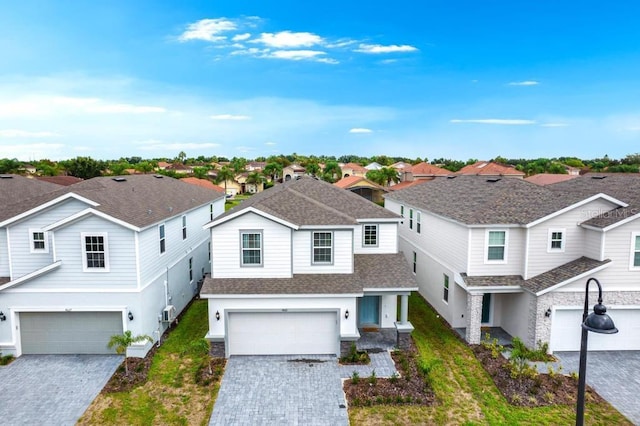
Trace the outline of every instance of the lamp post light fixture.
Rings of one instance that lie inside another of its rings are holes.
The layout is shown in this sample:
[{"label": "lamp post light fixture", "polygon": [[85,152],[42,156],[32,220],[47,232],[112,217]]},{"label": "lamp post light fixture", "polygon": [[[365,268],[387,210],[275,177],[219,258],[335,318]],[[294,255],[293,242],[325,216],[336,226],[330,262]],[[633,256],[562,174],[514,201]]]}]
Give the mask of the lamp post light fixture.
[{"label": "lamp post light fixture", "polygon": [[[581,327],[582,328],[579,367],[579,376],[578,391],[576,413],[576,426],[582,426],[584,423],[584,415],[586,376],[587,346],[588,331],[603,334],[613,334],[619,332],[615,326],[613,321],[606,313],[606,308],[602,303],[602,286],[596,278],[591,278],[587,280],[585,292],[585,301]],[[593,281],[598,285],[598,302],[593,308],[594,312],[588,315],[588,296],[589,284]]]}]

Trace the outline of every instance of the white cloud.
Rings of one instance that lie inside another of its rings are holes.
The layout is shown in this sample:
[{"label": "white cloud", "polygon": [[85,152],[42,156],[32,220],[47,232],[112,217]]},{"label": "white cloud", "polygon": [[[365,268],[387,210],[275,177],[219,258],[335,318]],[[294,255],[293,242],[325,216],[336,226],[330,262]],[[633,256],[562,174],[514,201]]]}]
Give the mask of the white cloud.
[{"label": "white cloud", "polygon": [[66,155],[68,159],[71,156],[63,143],[43,143],[23,144],[18,144],[8,145],[4,144],[0,145],[0,158],[16,158],[23,161],[28,161],[34,159],[55,158],[61,155]]},{"label": "white cloud", "polygon": [[92,106],[86,109],[88,112],[101,113],[130,113],[135,114],[158,113],[162,113],[167,112],[166,108],[154,106],[143,106],[128,104],[107,104],[103,105]]},{"label": "white cloud", "polygon": [[276,144],[276,142],[266,142],[265,145],[270,146],[275,146]]},{"label": "white cloud", "polygon": [[276,48],[284,48],[307,47],[318,45],[323,43],[323,38],[315,34],[307,32],[300,32],[283,31],[276,33],[262,33],[259,38],[251,41],[257,43],[261,43],[268,46]]},{"label": "white cloud", "polygon": [[566,127],[570,125],[566,123],[565,123],[546,123],[539,125],[542,127]]},{"label": "white cloud", "polygon": [[59,136],[55,133],[51,132],[37,132],[27,131],[15,129],[8,129],[4,130],[0,130],[0,137],[13,138],[37,138],[50,137]]},{"label": "white cloud", "polygon": [[510,86],[533,86],[541,84],[537,81],[531,80],[525,80],[527,81],[511,82],[507,84]]},{"label": "white cloud", "polygon": [[373,54],[379,54],[401,52],[413,52],[419,50],[415,47],[410,45],[391,45],[369,44],[360,44],[357,50],[356,48],[354,52]]},{"label": "white cloud", "polygon": [[226,39],[227,37],[220,34],[238,29],[237,26],[233,21],[226,18],[218,18],[216,19],[203,19],[188,25],[186,30],[178,37],[179,41],[184,42],[192,40],[201,40],[211,42],[218,42]]},{"label": "white cloud", "polygon": [[529,125],[536,124],[536,121],[532,120],[520,119],[453,119],[449,121],[452,123],[469,123],[486,124],[509,125]]},{"label": "white cloud", "polygon": [[373,133],[373,130],[366,128],[351,128],[349,131],[349,133],[356,134],[368,134]]},{"label": "white cloud", "polygon": [[236,41],[235,42],[239,41],[243,41],[248,39],[251,37],[251,33],[244,33],[242,34],[238,34],[232,37],[232,41]]},{"label": "white cloud", "polygon": [[318,56],[327,54],[325,52],[312,50],[279,50],[268,53],[268,56],[272,58],[292,60],[307,60],[315,58]]},{"label": "white cloud", "polygon": [[251,117],[246,115],[240,115],[224,114],[221,114],[217,115],[213,115],[209,118],[211,118],[215,120],[232,120],[230,121],[237,120],[247,120],[251,119]]}]

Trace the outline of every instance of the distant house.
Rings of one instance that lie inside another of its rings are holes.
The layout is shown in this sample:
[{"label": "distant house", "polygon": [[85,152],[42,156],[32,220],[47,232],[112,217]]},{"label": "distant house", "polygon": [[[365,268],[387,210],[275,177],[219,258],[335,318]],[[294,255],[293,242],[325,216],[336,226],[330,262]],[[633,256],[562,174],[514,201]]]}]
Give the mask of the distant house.
[{"label": "distant house", "polygon": [[205,188],[220,192],[220,193],[224,193],[224,188],[217,185],[206,179],[201,179],[194,177],[188,177],[186,178],[181,178],[180,180],[187,183]]},{"label": "distant house", "polygon": [[409,180],[398,183],[387,188],[391,191],[398,191],[415,185],[424,184],[424,183],[430,181],[427,179],[421,179],[417,180]]},{"label": "distant house", "polygon": [[339,355],[347,353],[351,345],[361,337],[360,330],[373,328],[396,330],[400,347],[405,347],[413,327],[408,320],[408,297],[417,287],[409,265],[398,249],[397,230],[401,217],[356,195],[325,182],[308,177],[301,177],[273,187],[253,196],[206,225],[210,229],[212,245],[212,275],[206,279],[200,294],[208,303],[208,331],[206,337],[211,343],[212,353],[222,356],[240,355],[321,354]]},{"label": "distant house", "polygon": [[408,179],[411,166],[411,164],[401,161],[395,163],[390,166],[391,167],[397,170],[401,181],[410,180]]},{"label": "distant house", "polygon": [[304,176],[306,173],[306,169],[298,164],[293,164],[283,168],[282,177],[283,175],[283,181],[295,180],[296,178]]},{"label": "distant house", "polygon": [[247,164],[245,168],[246,171],[263,171],[266,166],[266,162],[263,162],[254,161],[247,163]]},{"label": "distant house", "polygon": [[192,174],[194,169],[190,166],[179,163],[174,163],[164,169],[166,170],[175,172],[177,174]]},{"label": "distant house", "polygon": [[30,164],[23,164],[21,168],[20,166],[20,169],[30,174],[35,174],[37,170],[36,167]]},{"label": "distant house", "polygon": [[403,181],[422,180],[428,180],[433,179],[437,177],[445,177],[454,174],[450,171],[434,165],[429,164],[425,162],[421,162],[412,166],[407,167],[403,169],[405,176]]},{"label": "distant house", "polygon": [[556,174],[542,173],[526,177],[524,180],[537,185],[543,186],[565,181],[573,179],[578,177],[580,175],[562,174]]},{"label": "distant house", "polygon": [[[3,314],[0,326],[0,351],[4,354],[93,354],[114,353],[107,345],[112,335],[130,331],[135,335],[147,334],[156,342],[198,291],[205,273],[210,271],[210,233],[202,227],[224,212],[224,194],[164,176],[145,175],[92,178],[66,187],[10,174],[0,179],[0,288],[0,310]],[[144,356],[154,343],[144,342],[128,348],[130,356]]]},{"label": "distant house", "polygon": [[171,163],[169,163],[164,161],[160,161],[156,164],[158,164],[158,169],[163,170],[164,170],[171,166]]},{"label": "distant house", "polygon": [[264,191],[264,183],[247,182],[248,178],[250,174],[249,172],[244,172],[236,175],[235,179],[237,183],[241,185],[240,193],[248,193],[253,194]]},{"label": "distant house", "polygon": [[362,166],[358,164],[354,163],[347,163],[341,166],[342,176],[343,177],[355,176],[359,176],[364,177],[369,170]]},{"label": "distant house", "polygon": [[456,173],[458,175],[476,175],[480,176],[513,177],[522,179],[525,177],[525,173],[517,170],[512,166],[503,165],[493,162],[479,161],[473,164],[465,166]]},{"label": "distant house", "polygon": [[380,170],[383,166],[376,162],[373,162],[369,164],[364,167],[368,170]]},{"label": "distant house", "polygon": [[349,190],[359,195],[368,200],[376,203],[380,203],[384,201],[383,197],[388,191],[387,189],[362,176],[348,176],[334,183],[334,185],[340,188]]}]

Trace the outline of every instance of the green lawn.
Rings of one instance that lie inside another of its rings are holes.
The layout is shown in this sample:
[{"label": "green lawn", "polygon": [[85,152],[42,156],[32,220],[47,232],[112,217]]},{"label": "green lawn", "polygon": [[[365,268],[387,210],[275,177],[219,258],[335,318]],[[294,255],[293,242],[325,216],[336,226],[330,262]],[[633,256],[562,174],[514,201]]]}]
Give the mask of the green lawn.
[{"label": "green lawn", "polygon": [[79,424],[95,425],[112,424],[143,425],[156,424],[207,425],[218,390],[219,385],[201,386],[195,383],[196,372],[206,356],[195,348],[193,342],[197,342],[206,334],[208,326],[207,317],[207,303],[203,300],[197,300],[191,306],[155,354],[147,383],[128,392],[100,394],[80,419]]},{"label": "green lawn", "polygon": [[[534,408],[516,407],[509,404],[501,394],[468,347],[461,342],[420,296],[413,294],[410,299],[410,320],[415,328],[413,335],[421,358],[428,362],[435,359],[443,360],[433,370],[431,374],[433,386],[437,400],[437,405],[432,407],[402,406],[377,406],[369,408],[350,409],[349,414],[352,425],[391,424],[486,424],[499,425],[534,424],[563,425],[575,423],[575,406],[558,406]],[[631,424],[612,407],[606,404],[587,404],[585,420],[586,424]]]}]

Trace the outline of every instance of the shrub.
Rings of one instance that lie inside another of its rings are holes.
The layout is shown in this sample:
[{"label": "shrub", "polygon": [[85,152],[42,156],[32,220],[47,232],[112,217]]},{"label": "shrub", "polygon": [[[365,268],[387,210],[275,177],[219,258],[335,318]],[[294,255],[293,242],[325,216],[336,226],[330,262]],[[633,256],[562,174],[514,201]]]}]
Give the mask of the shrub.
[{"label": "shrub", "polygon": [[370,385],[375,386],[377,382],[377,378],[376,376],[375,369],[373,369],[373,370],[370,377],[369,376],[369,381]]},{"label": "shrub", "polygon": [[504,346],[500,345],[497,338],[491,339],[490,334],[486,333],[484,338],[481,342],[482,347],[490,351],[493,358],[496,359],[504,350]]},{"label": "shrub", "polygon": [[397,383],[399,375],[395,372],[390,376],[389,381],[390,383],[395,384]]},{"label": "shrub", "polygon": [[357,371],[354,370],[352,375],[351,378],[353,384],[358,384],[359,382],[360,377]]}]

